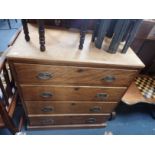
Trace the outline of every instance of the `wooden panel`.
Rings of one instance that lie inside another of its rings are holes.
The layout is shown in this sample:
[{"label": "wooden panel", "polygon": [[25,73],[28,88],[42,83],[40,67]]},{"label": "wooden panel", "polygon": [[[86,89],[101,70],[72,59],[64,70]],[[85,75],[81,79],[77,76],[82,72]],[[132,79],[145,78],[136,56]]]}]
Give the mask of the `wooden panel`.
[{"label": "wooden panel", "polygon": [[79,101],[83,100],[84,101],[112,101],[116,102],[120,100],[126,89],[125,87],[98,87],[80,86],[51,86],[46,85],[42,86],[30,85],[21,85],[22,89],[24,100],[31,101],[37,100],[40,101],[44,100],[67,101]]},{"label": "wooden panel", "polygon": [[32,124],[32,126],[28,125],[27,128],[29,130],[42,130],[57,129],[75,129],[88,128],[92,129],[93,128],[101,128],[106,127],[106,123],[101,123],[103,124],[79,124],[65,125],[47,125],[41,126],[43,125],[37,126],[38,125],[33,126]]},{"label": "wooden panel", "polygon": [[109,119],[110,115],[107,115],[99,114],[97,115],[80,115],[66,116],[68,115],[60,116],[51,116],[33,117],[29,117],[30,123],[30,125],[63,125],[80,124],[98,124],[103,123]]},{"label": "wooden panel", "polygon": [[114,110],[118,103],[114,102],[81,102],[73,101],[75,102],[69,101],[28,101],[24,102],[26,103],[27,110],[29,115],[38,114],[72,114],[89,113],[110,113]]},{"label": "wooden panel", "polygon": [[[32,84],[60,84],[67,84],[86,85],[90,85],[111,86],[128,86],[131,82],[137,73],[139,71],[135,70],[129,70],[119,69],[105,68],[101,69],[101,68],[78,67],[58,66],[44,65],[24,64],[18,63],[14,63],[17,74],[18,81],[22,84],[27,84],[25,83]],[[43,79],[39,75],[44,73],[48,73],[48,76]],[[107,78],[112,78],[110,82]]]},{"label": "wooden panel", "polygon": [[[30,33],[31,41],[26,43],[23,32],[21,33],[14,44],[14,45],[7,55],[8,58],[12,60],[19,59],[23,61],[23,59],[28,61],[29,60],[37,60],[41,62],[43,61],[47,62],[49,61],[50,62],[58,65],[62,63],[65,63],[69,65],[76,65],[80,64],[82,66],[90,66],[88,65],[94,66],[98,66],[102,67],[107,66],[112,66],[138,68],[142,68],[145,66],[144,65],[141,61],[129,47],[129,49],[126,54],[122,54],[118,51],[116,54],[111,54],[102,49],[97,49],[93,43],[91,43],[91,40],[92,34],[87,34],[86,37],[84,46],[83,50],[79,50],[78,48],[79,44],[79,33],[71,31],[70,32],[63,30],[50,29],[46,29],[46,49],[48,49],[44,52],[40,52],[39,49],[39,45],[38,28],[32,25],[28,25]],[[109,41],[107,38],[104,45],[109,45]]]}]

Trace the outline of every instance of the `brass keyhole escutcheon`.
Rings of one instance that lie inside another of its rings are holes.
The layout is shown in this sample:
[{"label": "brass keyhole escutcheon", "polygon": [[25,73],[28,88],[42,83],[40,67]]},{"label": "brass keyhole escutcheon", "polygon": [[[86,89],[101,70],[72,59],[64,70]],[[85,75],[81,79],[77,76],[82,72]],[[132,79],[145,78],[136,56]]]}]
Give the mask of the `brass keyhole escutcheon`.
[{"label": "brass keyhole escutcheon", "polygon": [[50,92],[44,92],[39,95],[44,98],[49,98],[53,96],[54,95]]},{"label": "brass keyhole escutcheon", "polygon": [[87,118],[89,119],[85,121],[90,124],[96,123],[96,118]]},{"label": "brass keyhole escutcheon", "polygon": [[104,77],[100,80],[102,80],[106,82],[114,82],[116,80],[115,76],[109,75]]},{"label": "brass keyhole escutcheon", "polygon": [[53,107],[49,106],[45,106],[45,107],[41,109],[41,111],[46,112],[51,112],[55,109]]},{"label": "brass keyhole escutcheon", "polygon": [[100,100],[106,100],[108,98],[108,94],[106,93],[97,93],[96,96],[97,99]]},{"label": "brass keyhole escutcheon", "polygon": [[39,75],[35,76],[40,80],[48,80],[52,78],[53,77],[52,73],[46,72],[41,72],[37,74]]},{"label": "brass keyhole escutcheon", "polygon": [[95,107],[90,108],[90,112],[101,112],[101,107],[97,106],[93,106]]}]

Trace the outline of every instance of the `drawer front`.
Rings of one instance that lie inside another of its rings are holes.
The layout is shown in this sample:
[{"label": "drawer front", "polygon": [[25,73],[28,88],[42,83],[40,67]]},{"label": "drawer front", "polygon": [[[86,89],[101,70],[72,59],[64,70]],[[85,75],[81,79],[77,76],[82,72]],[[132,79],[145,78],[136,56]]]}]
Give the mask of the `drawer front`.
[{"label": "drawer front", "polygon": [[83,67],[63,66],[43,65],[28,64],[14,63],[17,74],[18,80],[21,84],[49,84],[57,84],[86,85],[91,85],[112,86],[128,86],[137,73],[137,70],[114,69],[106,68],[97,68]]},{"label": "drawer front", "polygon": [[25,102],[27,109],[29,115],[38,114],[72,114],[89,113],[110,113],[114,110],[118,103],[114,102],[82,102],[62,101],[27,101]]},{"label": "drawer front", "polygon": [[63,125],[80,124],[98,124],[106,122],[110,117],[110,115],[75,115],[77,116],[73,115],[75,116],[44,116],[40,117],[32,116],[34,117],[29,117],[30,123],[30,125],[42,125],[40,126],[47,125]]},{"label": "drawer front", "polygon": [[69,86],[71,87],[63,86],[50,86],[46,85],[42,86],[37,86],[34,85],[30,86],[20,86],[22,87],[23,97],[25,101],[35,101],[33,100],[40,101],[44,100],[63,101],[111,101],[116,102],[120,100],[126,89],[125,87],[110,87],[88,87],[84,86],[79,87]]}]

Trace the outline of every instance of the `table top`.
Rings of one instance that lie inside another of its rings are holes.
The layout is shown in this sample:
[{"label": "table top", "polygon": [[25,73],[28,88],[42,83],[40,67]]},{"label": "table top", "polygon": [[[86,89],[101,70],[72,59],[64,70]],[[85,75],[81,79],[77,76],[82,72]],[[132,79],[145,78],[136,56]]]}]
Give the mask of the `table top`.
[{"label": "table top", "polygon": [[90,64],[101,66],[101,67],[106,65],[107,66],[111,65],[116,66],[120,66],[132,68],[142,68],[145,66],[132,50],[130,47],[125,55],[119,52],[121,49],[121,45],[116,54],[107,53],[104,49],[108,48],[109,40],[107,39],[104,41],[102,49],[97,49],[94,44],[91,41],[92,34],[87,34],[85,39],[84,48],[81,50],[78,49],[79,44],[80,36],[79,32],[76,32],[72,30],[68,31],[69,30],[48,29],[48,27],[45,31],[46,52],[40,52],[39,38],[38,33],[38,28],[34,25],[28,24],[29,29],[30,41],[31,42],[26,42],[25,39],[23,31],[20,34],[13,45],[9,50],[8,55],[7,53],[7,58],[11,60],[15,59],[30,60],[35,60],[42,61],[40,60],[55,62],[59,63],[60,62],[65,62],[74,64],[75,63],[91,65]]},{"label": "table top", "polygon": [[136,85],[134,80],[131,85],[130,85],[128,89],[122,98],[122,101],[127,104],[129,105],[133,105],[139,103],[144,103],[155,104],[155,98],[144,98],[144,97],[141,93],[137,86]]}]

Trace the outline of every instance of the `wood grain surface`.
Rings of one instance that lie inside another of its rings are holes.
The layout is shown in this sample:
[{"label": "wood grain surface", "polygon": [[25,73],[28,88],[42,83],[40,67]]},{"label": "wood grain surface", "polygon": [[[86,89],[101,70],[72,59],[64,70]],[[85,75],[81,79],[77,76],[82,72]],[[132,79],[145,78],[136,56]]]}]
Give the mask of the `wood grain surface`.
[{"label": "wood grain surface", "polygon": [[[45,85],[41,86],[31,85],[30,86],[26,85],[23,85],[21,86],[23,95],[25,101],[41,101],[46,100],[46,101],[50,100],[57,101],[109,101],[118,102],[121,98],[124,93],[125,93],[126,87],[99,87],[81,86],[57,86]],[[47,95],[44,94],[49,94],[48,97],[42,97]],[[99,94],[101,94],[101,98],[100,96]],[[97,96],[98,94],[99,96],[99,97]],[[107,94],[107,98],[106,96]]]},{"label": "wood grain surface", "polygon": [[98,124],[103,123],[109,119],[110,115],[100,114],[96,115],[82,115],[66,116],[68,115],[60,116],[46,116],[38,117],[32,116],[34,117],[29,116],[30,124],[31,125],[62,125],[79,124]]},{"label": "wood grain surface", "polygon": [[39,114],[37,115],[45,114],[43,115],[50,114],[72,114],[89,113],[91,114],[96,113],[111,113],[115,108],[118,104],[118,102],[93,102],[87,101],[89,102],[79,101],[25,101],[25,102],[27,109],[29,115],[34,115]]},{"label": "wood grain surface", "polygon": [[32,25],[28,25],[30,34],[31,40],[30,42],[26,42],[24,36],[23,31],[22,31],[7,55],[8,58],[12,60],[15,59],[31,60],[35,61],[35,60],[48,62],[54,62],[55,64],[66,63],[71,65],[76,64],[84,65],[89,66],[89,65],[104,66],[109,66],[113,65],[114,66],[136,68],[142,68],[145,66],[144,65],[141,61],[129,47],[129,49],[126,54],[122,54],[118,52],[114,54],[107,53],[104,49],[105,48],[109,45],[110,41],[110,40],[106,39],[101,50],[96,48],[94,44],[92,43],[91,42],[91,34],[87,34],[86,37],[85,41],[84,48],[81,50],[78,49],[80,36],[79,37],[79,33],[72,31],[62,30],[50,29],[46,29],[46,34],[45,32],[46,40],[46,51],[44,52],[40,52],[39,49],[39,44],[38,29],[36,26]]},{"label": "wood grain surface", "polygon": [[[139,70],[127,70],[123,69],[103,68],[84,67],[66,66],[45,65],[26,64],[22,63],[14,63],[14,64],[16,71],[18,80],[20,84],[65,84],[76,85],[101,86],[119,86],[123,87],[124,86],[128,86],[137,74]],[[50,77],[46,79],[43,79],[39,78],[39,75],[45,73],[44,74],[49,73]],[[106,80],[108,77],[112,77],[115,78],[111,81]]]}]

